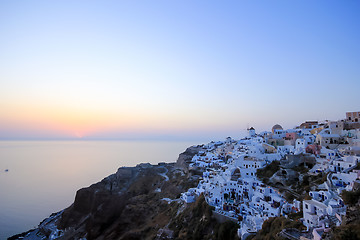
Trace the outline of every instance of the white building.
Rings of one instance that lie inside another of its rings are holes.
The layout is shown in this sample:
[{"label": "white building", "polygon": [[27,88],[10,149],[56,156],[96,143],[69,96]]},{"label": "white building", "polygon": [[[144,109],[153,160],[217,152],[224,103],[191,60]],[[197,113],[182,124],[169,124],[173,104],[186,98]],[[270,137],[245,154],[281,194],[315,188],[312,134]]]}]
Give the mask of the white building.
[{"label": "white building", "polygon": [[297,140],[296,138],[295,147],[295,154],[305,153],[306,152],[307,142],[304,138],[298,138]]},{"label": "white building", "polygon": [[313,200],[304,200],[303,203],[303,223],[307,228],[307,229],[320,226],[320,218],[328,213],[326,211],[327,206],[325,204],[318,201],[311,199]]},{"label": "white building", "polygon": [[197,195],[195,194],[195,190],[193,189],[189,189],[187,192],[183,193],[182,193],[180,198],[186,203],[190,203],[195,202]]},{"label": "white building", "polygon": [[351,191],[353,188],[354,181],[358,179],[358,173],[356,172],[343,173],[337,172],[339,173],[333,173],[331,176],[331,180],[333,185],[337,187],[344,188],[349,191]]},{"label": "white building", "polygon": [[283,158],[286,155],[290,154],[294,154],[295,152],[295,147],[290,145],[286,145],[284,146],[279,146],[277,147],[277,151]]},{"label": "white building", "polygon": [[346,156],[332,161],[330,166],[329,167],[330,170],[334,172],[342,172],[350,169],[355,167],[359,161],[360,159],[360,157],[354,156]]},{"label": "white building", "polygon": [[252,126],[249,130],[248,128],[249,137],[255,137],[256,133],[254,128]]},{"label": "white building", "polygon": [[322,148],[321,151],[320,156],[325,158],[329,160],[334,160],[336,157],[336,152],[333,150],[325,148]]}]

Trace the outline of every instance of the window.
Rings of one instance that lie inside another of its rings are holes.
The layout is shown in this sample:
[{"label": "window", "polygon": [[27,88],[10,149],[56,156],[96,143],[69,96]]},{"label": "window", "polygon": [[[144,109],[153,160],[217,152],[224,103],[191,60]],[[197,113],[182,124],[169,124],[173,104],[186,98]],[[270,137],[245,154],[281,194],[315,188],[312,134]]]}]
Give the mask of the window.
[{"label": "window", "polygon": [[305,203],[305,208],[308,209],[308,205],[306,204]]}]

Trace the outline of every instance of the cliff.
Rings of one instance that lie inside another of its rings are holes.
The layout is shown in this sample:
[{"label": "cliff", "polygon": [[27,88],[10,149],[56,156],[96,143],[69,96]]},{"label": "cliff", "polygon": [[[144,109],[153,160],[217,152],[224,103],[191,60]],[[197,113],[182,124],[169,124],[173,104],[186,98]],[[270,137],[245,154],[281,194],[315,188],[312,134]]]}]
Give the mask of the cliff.
[{"label": "cliff", "polygon": [[53,215],[41,223],[38,228],[32,231],[12,237],[11,239],[40,239],[44,237],[48,239],[117,239],[202,239],[206,238],[210,239],[224,239],[225,229],[233,229],[225,233],[232,236],[236,233],[237,226],[232,223],[217,223],[212,216],[212,208],[206,204],[204,197],[200,197],[195,203],[185,204],[179,198],[181,193],[198,184],[200,173],[189,170],[188,163],[192,158],[202,147],[190,147],[184,153],[180,154],[176,163],[154,165],[146,164],[140,164],[135,167],[129,167],[119,168],[117,172],[103,179],[102,181],[77,191],[74,203],[66,209]]}]

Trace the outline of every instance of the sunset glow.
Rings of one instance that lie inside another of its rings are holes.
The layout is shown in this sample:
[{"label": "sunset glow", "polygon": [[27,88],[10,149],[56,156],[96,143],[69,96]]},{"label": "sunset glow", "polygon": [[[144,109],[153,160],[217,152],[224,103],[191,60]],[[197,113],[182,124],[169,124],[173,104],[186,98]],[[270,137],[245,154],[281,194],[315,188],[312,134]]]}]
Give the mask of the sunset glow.
[{"label": "sunset glow", "polygon": [[[0,139],[82,138],[88,139],[168,138],[176,139],[199,138],[221,138],[240,135],[250,124],[260,130],[269,129],[275,122],[287,127],[294,127],[301,120],[322,120],[326,118],[339,119],[344,117],[345,112],[358,110],[360,82],[359,55],[359,3],[354,1],[344,3],[333,1],[322,1],[291,4],[287,1],[269,2],[230,2],[226,4],[203,1],[140,3],[109,1],[105,4],[99,1],[57,2],[35,1],[20,4],[11,2],[1,3],[0,14],[0,73]],[[347,98],[337,98],[338,91],[347,91]]]}]

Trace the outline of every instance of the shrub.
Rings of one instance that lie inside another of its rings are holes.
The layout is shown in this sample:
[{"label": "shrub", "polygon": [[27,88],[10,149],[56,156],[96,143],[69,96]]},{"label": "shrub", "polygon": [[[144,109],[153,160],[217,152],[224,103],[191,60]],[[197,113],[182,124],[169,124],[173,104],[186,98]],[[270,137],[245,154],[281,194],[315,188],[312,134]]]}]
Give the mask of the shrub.
[{"label": "shrub", "polygon": [[256,174],[260,179],[268,178],[272,177],[280,168],[280,162],[278,161],[274,161],[270,163],[270,164],[263,168],[259,169],[258,168]]},{"label": "shrub", "polygon": [[304,212],[300,211],[296,213],[290,213],[288,216],[289,218],[293,220],[297,220],[303,217],[303,213]]},{"label": "shrub", "polygon": [[349,224],[351,225],[342,226],[338,227],[333,230],[333,233],[332,237],[330,234],[330,238],[336,240],[356,240],[360,239],[360,224]]},{"label": "shrub", "polygon": [[341,196],[345,204],[350,205],[355,205],[359,200],[360,194],[360,190],[354,191],[349,191],[343,190],[341,194]]},{"label": "shrub", "polygon": [[299,230],[303,230],[305,228],[304,227],[301,222],[297,221],[292,221],[289,219],[284,218],[286,217],[272,217],[263,222],[262,228],[255,236],[253,239],[260,240],[267,240],[278,239],[277,235],[282,229],[289,228],[294,228]]}]

